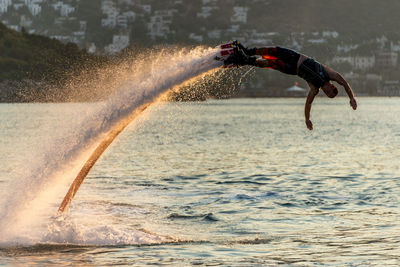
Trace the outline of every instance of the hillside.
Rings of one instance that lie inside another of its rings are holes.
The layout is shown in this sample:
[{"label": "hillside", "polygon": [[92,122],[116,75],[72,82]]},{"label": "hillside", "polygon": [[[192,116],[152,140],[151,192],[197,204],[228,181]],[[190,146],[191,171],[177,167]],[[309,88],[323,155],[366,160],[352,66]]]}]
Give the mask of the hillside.
[{"label": "hillside", "polygon": [[59,41],[50,39],[46,37],[37,35],[27,34],[23,32],[18,32],[9,29],[4,25],[0,23],[0,81],[9,80],[18,80],[27,78],[37,81],[59,82],[67,76],[77,72],[80,68],[84,67],[82,62],[91,61],[99,61],[98,57],[89,54],[85,51],[79,49],[77,45],[70,43],[64,44]]},{"label": "hillside", "polygon": [[[6,26],[0,23],[0,77],[1,91],[0,98],[1,102],[26,101],[61,101],[71,95],[71,92],[63,91],[59,89],[50,94],[51,88],[63,88],[66,83],[73,77],[78,75],[87,68],[107,62],[105,58],[89,54],[84,50],[79,49],[77,45],[72,43],[64,44],[59,41],[42,36],[29,34],[8,29]],[[27,91],[26,86],[31,88]]]}]

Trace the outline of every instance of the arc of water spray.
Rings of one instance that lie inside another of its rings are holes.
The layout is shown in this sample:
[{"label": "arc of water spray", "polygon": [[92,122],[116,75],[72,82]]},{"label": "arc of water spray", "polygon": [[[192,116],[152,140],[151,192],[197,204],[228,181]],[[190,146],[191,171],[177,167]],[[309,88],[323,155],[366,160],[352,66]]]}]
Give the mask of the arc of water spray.
[{"label": "arc of water spray", "polygon": [[143,105],[135,110],[133,114],[118,124],[113,130],[109,132],[105,139],[103,139],[93,152],[77,175],[70,187],[61,204],[59,207],[58,212],[59,214],[65,212],[68,208],[73,199],[80,187],[86,177],[91,169],[103,153],[121,132],[139,115],[151,105],[151,103]]},{"label": "arc of water spray", "polygon": [[[99,71],[100,80],[94,80],[95,83],[107,80],[104,86],[100,84],[101,89],[109,88],[112,93],[107,100],[87,108],[82,116],[82,121],[70,128],[66,128],[62,138],[53,140],[44,146],[36,160],[29,165],[19,177],[12,182],[7,194],[1,198],[0,215],[0,242],[14,241],[32,234],[31,228],[42,226],[43,215],[41,211],[41,207],[47,207],[55,198],[54,192],[69,178],[69,170],[64,176],[64,171],[76,166],[83,156],[88,156],[87,152],[91,153],[83,165],[71,185],[58,210],[59,214],[65,212],[90,171],[102,154],[116,138],[136,117],[153,103],[161,95],[174,88],[178,88],[201,77],[218,71],[224,63],[214,60],[219,48],[197,47],[193,49],[183,49],[158,53],[149,58],[138,57],[137,62],[133,62],[127,67],[124,62],[121,68],[118,64],[112,73],[107,67],[104,73]],[[105,80],[103,75],[109,75]],[[95,149],[88,152],[88,148]],[[86,82],[81,85],[86,87]],[[28,219],[26,215],[33,217]],[[82,80],[79,76],[77,81]],[[153,66],[148,65],[155,62]]]},{"label": "arc of water spray", "polygon": [[[60,214],[66,211],[87,175],[96,162],[100,157],[103,153],[121,132],[139,115],[151,105],[158,101],[156,100],[152,102],[144,104],[135,110],[133,113],[122,120],[107,134],[106,138],[102,140],[85,163],[71,185],[60,206],[59,205],[58,214]],[[178,85],[173,86],[172,83],[170,88],[174,87],[178,87],[188,81],[193,80],[206,73],[215,69],[221,66],[221,63],[214,63],[209,66],[204,66],[199,69],[194,76],[193,76],[188,80],[182,80]]]}]

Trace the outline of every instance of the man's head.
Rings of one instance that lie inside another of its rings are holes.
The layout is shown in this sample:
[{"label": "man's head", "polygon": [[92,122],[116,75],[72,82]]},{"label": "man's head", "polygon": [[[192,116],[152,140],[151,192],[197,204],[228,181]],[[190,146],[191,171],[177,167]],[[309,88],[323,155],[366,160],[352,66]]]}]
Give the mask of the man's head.
[{"label": "man's head", "polygon": [[324,92],[329,98],[333,98],[338,94],[338,90],[337,87],[330,82],[325,82],[322,87],[321,87]]}]

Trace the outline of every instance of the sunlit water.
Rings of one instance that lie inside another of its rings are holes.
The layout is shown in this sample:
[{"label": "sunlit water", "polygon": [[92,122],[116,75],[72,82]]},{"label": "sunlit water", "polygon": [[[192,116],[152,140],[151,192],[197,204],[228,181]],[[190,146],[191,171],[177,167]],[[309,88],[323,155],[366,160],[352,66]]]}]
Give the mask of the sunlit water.
[{"label": "sunlit water", "polygon": [[[400,265],[400,211],[399,206],[400,184],[400,98],[360,98],[358,111],[351,110],[346,97],[333,100],[321,98],[315,101],[312,112],[313,132],[307,130],[303,120],[304,99],[241,99],[195,103],[167,103],[155,106],[148,110],[119,136],[91,171],[74,200],[67,217],[53,219],[63,195],[53,201],[53,205],[43,212],[41,227],[27,230],[35,233],[33,243],[26,244],[20,240],[0,246],[0,264],[43,265],[139,265],[152,264],[178,266],[197,265],[261,266],[282,264],[303,266],[312,265]],[[89,104],[1,104],[0,109],[0,146],[2,150],[0,164],[0,194],[7,192],[9,180],[16,179],[17,172],[36,150],[70,124]]]}]

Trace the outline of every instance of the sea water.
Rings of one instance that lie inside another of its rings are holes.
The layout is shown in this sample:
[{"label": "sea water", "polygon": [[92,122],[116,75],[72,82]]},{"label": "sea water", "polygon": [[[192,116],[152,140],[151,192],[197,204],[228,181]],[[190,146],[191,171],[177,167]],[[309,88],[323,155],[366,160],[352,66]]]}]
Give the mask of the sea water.
[{"label": "sea water", "polygon": [[[63,216],[54,216],[67,188],[40,210],[40,222],[19,231],[21,235],[0,244],[0,265],[42,266],[47,265],[99,266],[104,265],[159,265],[182,266],[195,265],[260,266],[281,264],[299,266],[331,265],[336,266],[400,265],[400,211],[399,206],[400,184],[400,141],[400,98],[360,98],[358,111],[352,110],[346,98],[331,99],[316,98],[312,111],[313,131],[308,130],[304,122],[304,99],[248,99],[214,100],[198,103],[161,103],[148,109],[122,133],[103,155],[89,174],[72,203],[69,212]],[[71,126],[90,103],[74,104],[0,104],[0,158],[0,195],[7,195],[11,181],[18,180],[23,166],[29,166],[33,154],[51,138],[62,138],[63,128]]]}]

